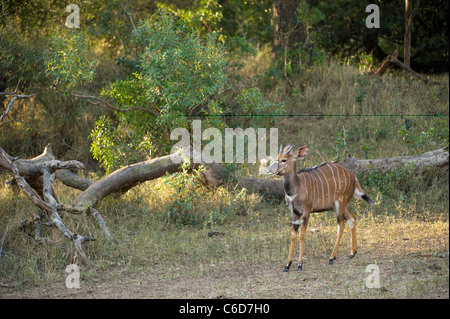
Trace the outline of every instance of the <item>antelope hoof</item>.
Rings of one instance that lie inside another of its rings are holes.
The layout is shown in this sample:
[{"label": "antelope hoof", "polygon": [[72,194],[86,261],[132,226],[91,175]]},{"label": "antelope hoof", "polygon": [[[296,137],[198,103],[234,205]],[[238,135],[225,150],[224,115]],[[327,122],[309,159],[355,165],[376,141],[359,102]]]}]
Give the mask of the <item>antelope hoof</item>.
[{"label": "antelope hoof", "polygon": [[336,258],[337,257],[332,257],[329,259],[329,263],[330,265],[333,264],[333,263]]},{"label": "antelope hoof", "polygon": [[353,254],[350,254],[349,259],[350,259],[354,258],[357,252],[356,250]]},{"label": "antelope hoof", "polygon": [[289,263],[285,265],[283,272],[288,272],[289,269],[292,263],[293,262],[289,262]]},{"label": "antelope hoof", "polygon": [[302,263],[298,264],[297,272],[298,272],[302,271],[302,264],[300,264]]}]

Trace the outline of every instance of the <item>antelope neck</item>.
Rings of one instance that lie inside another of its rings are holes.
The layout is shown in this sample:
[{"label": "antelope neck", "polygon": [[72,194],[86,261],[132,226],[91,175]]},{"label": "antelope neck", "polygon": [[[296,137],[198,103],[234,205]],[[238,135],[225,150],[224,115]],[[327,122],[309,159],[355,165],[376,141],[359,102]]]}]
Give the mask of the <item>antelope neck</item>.
[{"label": "antelope neck", "polygon": [[283,183],[284,188],[286,195],[291,196],[298,193],[298,189],[296,189],[296,186],[300,184],[300,180],[296,173],[296,164],[294,161],[293,168],[289,173],[284,176]]}]

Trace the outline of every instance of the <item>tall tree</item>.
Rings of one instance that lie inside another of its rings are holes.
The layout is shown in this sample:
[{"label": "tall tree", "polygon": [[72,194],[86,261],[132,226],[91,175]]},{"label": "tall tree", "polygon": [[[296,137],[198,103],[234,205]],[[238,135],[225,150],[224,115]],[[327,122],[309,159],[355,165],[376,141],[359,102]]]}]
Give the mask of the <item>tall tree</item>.
[{"label": "tall tree", "polygon": [[305,40],[305,32],[301,27],[297,20],[297,11],[301,0],[274,0],[273,2],[272,21],[274,29],[273,46],[274,53],[279,53],[281,49],[289,50],[293,48],[295,44],[299,43]]},{"label": "tall tree", "polygon": [[404,46],[404,63],[406,66],[410,66],[411,48],[411,36],[412,22],[414,17],[417,12],[420,2],[420,0],[417,0],[416,4],[415,5],[413,10],[412,7],[412,1],[410,0],[405,0],[405,23]]}]

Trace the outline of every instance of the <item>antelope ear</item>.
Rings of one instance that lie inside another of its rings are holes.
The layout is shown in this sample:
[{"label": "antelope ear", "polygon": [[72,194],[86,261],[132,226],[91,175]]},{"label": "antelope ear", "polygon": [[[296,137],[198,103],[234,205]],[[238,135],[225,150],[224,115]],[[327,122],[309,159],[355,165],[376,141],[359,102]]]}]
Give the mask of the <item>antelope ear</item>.
[{"label": "antelope ear", "polygon": [[307,145],[300,147],[294,154],[294,157],[297,159],[303,159],[307,154],[309,150],[309,146]]}]

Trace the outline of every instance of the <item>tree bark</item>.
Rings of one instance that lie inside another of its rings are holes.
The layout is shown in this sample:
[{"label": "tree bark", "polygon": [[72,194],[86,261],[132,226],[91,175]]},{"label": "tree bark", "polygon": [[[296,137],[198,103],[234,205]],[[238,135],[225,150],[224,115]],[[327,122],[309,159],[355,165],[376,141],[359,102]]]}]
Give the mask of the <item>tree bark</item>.
[{"label": "tree bark", "polygon": [[403,156],[390,158],[362,160],[350,158],[345,159],[342,164],[351,170],[357,175],[363,173],[370,171],[377,171],[381,173],[385,173],[391,170],[393,170],[399,167],[411,166],[418,169],[426,169],[433,168],[448,172],[449,166],[449,150],[448,146],[446,147],[414,156]]},{"label": "tree bark", "polygon": [[[82,193],[75,199],[74,204],[78,206],[89,206],[94,207],[101,199],[114,192],[125,191],[144,181],[155,179],[164,175],[167,173],[171,174],[180,170],[180,163],[185,163],[185,158],[179,153],[175,153],[170,155],[165,156],[126,166],[113,172],[96,182],[92,184]],[[195,160],[192,168],[204,167],[205,169],[201,174],[200,179],[205,185],[215,187],[223,184],[224,180],[224,169],[209,159],[205,162],[204,158],[190,147],[189,151]],[[186,154],[186,150],[183,152]]]},{"label": "tree bark", "polygon": [[274,0],[273,4],[272,21],[274,30],[273,43],[273,51],[277,54],[283,49],[288,50],[292,49],[295,44],[305,40],[305,33],[299,26],[297,19],[297,10],[300,0]]},{"label": "tree bark", "polygon": [[417,11],[421,0],[417,0],[413,10],[411,0],[405,0],[405,23],[404,44],[404,60],[403,62],[405,66],[410,67],[411,51],[411,41],[412,25],[413,19]]},{"label": "tree bark", "polygon": [[410,64],[410,59],[411,39],[411,30],[410,25],[411,9],[410,0],[405,0],[405,24],[404,45],[404,64],[407,66],[411,65]]}]

